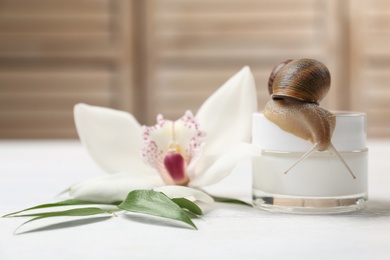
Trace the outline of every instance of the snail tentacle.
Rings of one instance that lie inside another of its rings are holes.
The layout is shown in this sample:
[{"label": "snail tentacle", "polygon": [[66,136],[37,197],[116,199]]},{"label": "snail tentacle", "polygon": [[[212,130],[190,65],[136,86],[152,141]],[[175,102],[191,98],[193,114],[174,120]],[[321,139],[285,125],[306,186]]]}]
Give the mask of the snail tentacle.
[{"label": "snail tentacle", "polygon": [[[311,155],[318,150],[319,143],[316,143],[304,154],[291,166],[283,173],[286,174],[301,162],[307,158]],[[333,153],[337,156],[340,161],[345,167],[354,179],[356,179],[356,177],[348,165],[337,150],[336,149],[332,143],[331,143],[328,148],[329,152]]]},{"label": "snail tentacle", "polygon": [[318,143],[315,143],[312,147],[311,149],[310,149],[304,154],[290,167],[284,172],[284,174],[288,174],[287,173],[301,162],[318,150]]},{"label": "snail tentacle", "polygon": [[341,162],[346,168],[349,172],[353,178],[354,179],[356,179],[356,176],[355,176],[350,168],[343,158],[333,145],[332,143],[331,143],[328,148],[330,151],[331,152],[335,153],[338,158],[339,158]]}]

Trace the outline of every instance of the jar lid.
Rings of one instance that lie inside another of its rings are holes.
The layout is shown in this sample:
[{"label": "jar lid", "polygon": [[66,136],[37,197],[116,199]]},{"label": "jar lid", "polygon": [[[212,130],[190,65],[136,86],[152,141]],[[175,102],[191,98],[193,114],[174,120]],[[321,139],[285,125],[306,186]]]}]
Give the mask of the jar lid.
[{"label": "jar lid", "polygon": [[[304,140],[294,135],[283,130],[278,126],[269,120],[261,113],[254,113],[253,116],[252,142],[260,148],[264,150],[288,152],[304,152],[309,150],[313,145],[310,141]],[[366,149],[366,114],[361,112],[339,111],[332,111],[336,117],[336,126],[332,138],[332,143],[338,151],[353,151]]]}]

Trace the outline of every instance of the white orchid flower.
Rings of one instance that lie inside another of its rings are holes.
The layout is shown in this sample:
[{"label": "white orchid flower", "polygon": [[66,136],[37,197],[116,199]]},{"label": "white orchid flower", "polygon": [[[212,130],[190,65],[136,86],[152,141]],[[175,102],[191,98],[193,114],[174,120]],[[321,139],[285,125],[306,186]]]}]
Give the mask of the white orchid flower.
[{"label": "white orchid flower", "polygon": [[79,199],[104,203],[124,200],[130,191],[138,189],[154,189],[164,193],[171,198],[182,197],[208,202],[214,201],[211,197],[199,189],[219,182],[231,172],[237,162],[258,152],[256,148],[249,144],[251,133],[251,116],[257,109],[257,99],[254,79],[249,67],[245,67],[232,77],[204,102],[195,116],[188,110],[178,121],[166,120],[161,114],[157,118],[157,125],[150,127],[141,126],[132,115],[126,112],[83,104],[77,104],[74,109],[75,123],[81,142],[98,165],[109,174],[84,181],[71,187],[69,192],[71,197]]}]

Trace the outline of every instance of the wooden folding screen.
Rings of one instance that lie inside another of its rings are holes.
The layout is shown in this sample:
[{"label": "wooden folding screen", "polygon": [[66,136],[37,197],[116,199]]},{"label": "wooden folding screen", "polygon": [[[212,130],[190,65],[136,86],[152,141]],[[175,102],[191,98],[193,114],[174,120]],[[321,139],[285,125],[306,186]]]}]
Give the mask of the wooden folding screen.
[{"label": "wooden folding screen", "polygon": [[195,113],[200,104],[227,79],[245,65],[249,65],[254,73],[258,89],[259,111],[269,98],[266,88],[269,74],[274,65],[287,58],[309,57],[319,59],[329,66],[332,76],[332,89],[321,105],[330,109],[363,111],[368,113],[368,132],[370,136],[390,136],[390,93],[388,88],[390,75],[390,3],[385,0],[364,1],[360,0],[339,1],[333,0],[157,0],[0,0],[0,138],[45,138],[76,137],[71,110],[75,103],[82,102],[121,109],[131,112],[144,124],[154,124],[157,113],[161,113],[174,120],[190,109]]},{"label": "wooden folding screen", "polygon": [[76,136],[72,111],[74,104],[80,102],[131,110],[131,41],[131,26],[130,6],[128,1],[111,0],[0,0],[0,137],[44,138],[49,137],[54,138]]}]

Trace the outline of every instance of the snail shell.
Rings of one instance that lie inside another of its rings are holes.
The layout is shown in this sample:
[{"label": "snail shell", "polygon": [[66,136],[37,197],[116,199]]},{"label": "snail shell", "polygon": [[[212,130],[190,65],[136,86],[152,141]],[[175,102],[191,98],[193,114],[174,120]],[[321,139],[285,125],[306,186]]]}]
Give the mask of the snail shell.
[{"label": "snail shell", "polygon": [[269,78],[268,85],[268,91],[271,96],[273,93],[273,84],[276,76],[281,69],[288,63],[292,61],[292,59],[289,59],[282,62],[274,67]]},{"label": "snail shell", "polygon": [[270,76],[270,79],[268,85],[268,89],[273,99],[290,98],[296,99],[305,102],[314,103],[318,104],[325,96],[329,92],[331,77],[328,68],[322,63],[313,59],[295,59],[293,60],[287,60],[276,66]]}]

